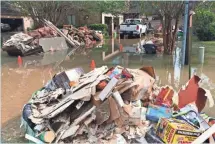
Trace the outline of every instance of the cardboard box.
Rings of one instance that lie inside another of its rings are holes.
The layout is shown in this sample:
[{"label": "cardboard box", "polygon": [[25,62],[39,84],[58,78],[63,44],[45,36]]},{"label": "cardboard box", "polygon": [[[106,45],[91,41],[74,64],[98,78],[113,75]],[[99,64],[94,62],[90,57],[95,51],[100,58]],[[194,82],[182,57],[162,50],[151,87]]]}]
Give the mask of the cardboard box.
[{"label": "cardboard box", "polygon": [[164,107],[150,104],[148,107],[148,109],[146,115],[146,119],[154,122],[158,122],[160,118],[171,118],[172,114],[172,110],[169,108]]},{"label": "cardboard box", "polygon": [[55,83],[52,83],[53,88],[54,86],[58,88],[70,89],[71,88],[70,83],[71,82],[77,82],[82,74],[84,74],[84,73],[83,69],[79,68],[75,68],[70,70],[64,71],[54,76],[52,80]]},{"label": "cardboard box", "polygon": [[157,136],[162,139],[165,143],[192,143],[195,139],[201,135],[201,131],[200,131],[196,129],[192,126],[188,124],[184,121],[176,119],[171,119],[173,118],[168,119],[164,118],[161,118],[158,123],[157,125],[156,132]]}]

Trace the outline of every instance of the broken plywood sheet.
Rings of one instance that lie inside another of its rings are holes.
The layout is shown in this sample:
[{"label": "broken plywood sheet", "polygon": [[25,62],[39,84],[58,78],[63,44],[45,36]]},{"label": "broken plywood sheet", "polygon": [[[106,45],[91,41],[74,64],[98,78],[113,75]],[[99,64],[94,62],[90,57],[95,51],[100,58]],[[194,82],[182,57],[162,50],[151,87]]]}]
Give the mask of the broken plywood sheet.
[{"label": "broken plywood sheet", "polygon": [[201,112],[205,106],[206,104],[207,96],[205,96],[206,92],[205,90],[199,87],[198,83],[200,80],[200,78],[199,77],[194,75],[188,82],[186,85],[186,87],[180,89],[178,94],[179,98],[179,105],[178,103],[179,108],[181,108],[187,105],[188,104],[195,102],[195,103],[197,107],[199,112]]},{"label": "broken plywood sheet", "polygon": [[99,126],[100,125],[104,122],[108,120],[110,116],[110,105],[108,100],[105,100],[102,104],[97,107],[96,112],[96,122]]},{"label": "broken plywood sheet", "polygon": [[108,120],[107,119],[107,123],[109,123],[116,119],[120,117],[120,115],[116,101],[114,100],[115,99],[110,96],[108,99],[110,107],[110,116]]},{"label": "broken plywood sheet", "polygon": [[113,77],[109,83],[107,85],[102,91],[99,96],[100,100],[102,100],[103,101],[110,93],[116,85],[118,81],[117,79]]},{"label": "broken plywood sheet", "polygon": [[[36,118],[50,118],[55,116],[60,113],[64,110],[75,101],[73,100],[63,99],[65,100],[63,100],[60,102],[54,105],[45,107],[45,108],[40,111],[34,108],[32,108],[32,115]],[[65,101],[66,100],[68,101]]]},{"label": "broken plywood sheet", "polygon": [[[48,106],[44,109],[37,113],[33,113],[34,116],[39,118],[46,117],[48,114],[48,117],[50,117],[54,116],[60,112],[61,112],[67,108],[68,106],[74,102],[74,100],[76,100],[84,98],[89,97],[89,101],[90,99],[91,93],[91,89],[88,88],[88,86],[85,86],[85,87],[76,92],[71,94],[67,94],[67,97],[62,100],[58,103],[54,105],[48,107]],[[37,111],[36,109],[35,111]],[[52,113],[54,114],[51,114]]]},{"label": "broken plywood sheet", "polygon": [[61,138],[64,139],[68,137],[73,136],[79,128],[81,126],[77,125],[76,126],[72,126],[68,129],[66,130],[64,134],[63,134]]},{"label": "broken plywood sheet", "polygon": [[103,76],[104,73],[108,70],[107,67],[108,66],[103,66],[100,68],[98,68],[94,70],[89,73],[85,74],[79,78],[79,82],[78,86],[76,86],[73,90],[74,92],[79,89],[83,87],[84,85],[91,84],[87,87],[92,87],[96,85],[100,82],[100,80],[106,79],[107,77],[108,76]]},{"label": "broken plywood sheet", "polygon": [[42,46],[44,52],[46,52],[56,50],[63,50],[68,49],[68,46],[65,40],[65,38],[61,37],[55,37],[51,38],[40,38],[39,41],[39,45]]}]

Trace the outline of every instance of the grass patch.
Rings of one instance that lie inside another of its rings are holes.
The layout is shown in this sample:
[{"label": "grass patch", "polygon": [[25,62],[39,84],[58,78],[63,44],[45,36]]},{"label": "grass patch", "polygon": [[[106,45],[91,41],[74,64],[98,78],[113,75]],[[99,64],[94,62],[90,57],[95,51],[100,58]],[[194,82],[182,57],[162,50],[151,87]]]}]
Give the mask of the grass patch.
[{"label": "grass patch", "polygon": [[215,60],[215,41],[200,41],[195,37],[193,37],[192,40],[192,45],[191,60],[192,64],[198,63],[198,48],[201,47],[205,47],[205,64],[207,64],[207,62],[213,60],[211,61]]},{"label": "grass patch", "polygon": [[192,50],[194,50],[202,46],[205,47],[205,53],[209,55],[214,55],[215,57],[215,41],[196,41],[196,40],[192,42]]}]

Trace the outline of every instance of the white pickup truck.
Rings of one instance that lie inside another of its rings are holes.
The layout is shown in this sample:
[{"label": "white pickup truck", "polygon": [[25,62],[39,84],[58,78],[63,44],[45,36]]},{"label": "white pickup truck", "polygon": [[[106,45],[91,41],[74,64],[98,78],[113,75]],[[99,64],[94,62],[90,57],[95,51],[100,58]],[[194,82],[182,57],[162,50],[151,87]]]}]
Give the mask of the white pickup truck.
[{"label": "white pickup truck", "polygon": [[147,25],[143,23],[143,20],[141,19],[126,19],[125,22],[120,25],[120,37],[123,37],[125,35],[136,36],[140,38],[143,35],[141,34],[145,34],[147,31]]}]

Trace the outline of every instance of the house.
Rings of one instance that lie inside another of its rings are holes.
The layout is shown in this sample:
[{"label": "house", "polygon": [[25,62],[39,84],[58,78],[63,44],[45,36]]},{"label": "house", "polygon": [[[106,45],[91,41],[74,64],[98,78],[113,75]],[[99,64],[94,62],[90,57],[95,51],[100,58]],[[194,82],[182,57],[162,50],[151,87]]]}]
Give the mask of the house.
[{"label": "house", "polygon": [[[75,9],[73,10],[68,12],[68,14],[63,17],[60,24],[57,26],[69,25],[73,25],[77,27],[92,24],[99,24],[99,23],[103,24],[107,24],[110,34],[111,34],[115,27],[123,22],[123,16],[121,15],[117,16],[117,17],[110,14],[95,12],[90,12],[84,9]],[[21,29],[24,31],[28,30],[27,29],[32,27],[34,23],[31,17],[22,16],[20,10],[14,7],[9,2],[5,1],[3,2],[1,2],[1,22],[7,24],[9,24],[12,28],[14,30]]]},{"label": "house", "polygon": [[68,25],[73,25],[78,27],[81,26],[93,24],[99,24],[99,23],[103,24],[107,24],[109,33],[111,35],[114,30],[117,26],[123,22],[123,15],[121,15],[115,16],[110,13],[101,13],[97,12],[91,13],[86,13],[83,11],[77,11],[77,10],[72,12],[66,17],[68,18],[64,19],[63,24]]},{"label": "house", "polygon": [[11,29],[11,31],[27,31],[27,29],[32,27],[34,23],[31,17],[27,17],[22,15],[19,9],[16,8],[12,6],[9,2],[5,1],[2,1],[1,4],[1,23],[8,24],[10,25]]}]

